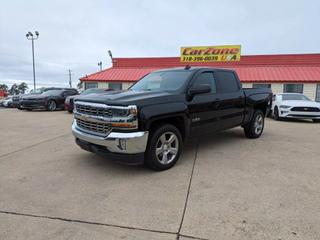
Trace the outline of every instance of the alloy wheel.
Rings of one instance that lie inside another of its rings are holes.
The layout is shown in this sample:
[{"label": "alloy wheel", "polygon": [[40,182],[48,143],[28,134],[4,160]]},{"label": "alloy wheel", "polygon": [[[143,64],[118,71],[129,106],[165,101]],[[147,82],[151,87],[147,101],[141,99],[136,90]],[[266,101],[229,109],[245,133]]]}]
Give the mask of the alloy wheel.
[{"label": "alloy wheel", "polygon": [[260,113],[258,116],[257,114],[254,124],[254,128],[255,134],[259,135],[262,132],[263,128],[264,120],[262,115]]},{"label": "alloy wheel", "polygon": [[172,132],[164,132],[159,138],[156,145],[156,157],[157,159],[160,163],[165,165],[171,163],[176,157],[178,153],[179,148],[179,144],[178,137]]}]

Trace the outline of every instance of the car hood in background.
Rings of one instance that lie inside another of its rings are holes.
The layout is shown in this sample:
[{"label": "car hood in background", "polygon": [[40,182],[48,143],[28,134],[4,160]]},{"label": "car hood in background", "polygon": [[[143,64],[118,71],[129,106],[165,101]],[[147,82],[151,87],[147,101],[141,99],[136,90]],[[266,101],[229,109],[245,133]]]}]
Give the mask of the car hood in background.
[{"label": "car hood in background", "polygon": [[286,100],[288,101],[283,101],[282,100],[281,105],[285,105],[299,107],[299,106],[304,107],[316,107],[320,108],[320,103],[319,103],[312,101],[295,100]]}]

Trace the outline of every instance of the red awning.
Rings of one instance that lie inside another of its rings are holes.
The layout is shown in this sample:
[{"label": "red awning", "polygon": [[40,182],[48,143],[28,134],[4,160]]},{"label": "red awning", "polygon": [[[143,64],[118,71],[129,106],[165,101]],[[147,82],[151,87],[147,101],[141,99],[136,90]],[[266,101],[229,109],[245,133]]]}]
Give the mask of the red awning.
[{"label": "red awning", "polygon": [[[192,66],[204,66],[234,69],[238,74],[242,82],[320,82],[320,54],[297,54],[293,55],[275,55],[253,56],[242,56],[241,61],[239,62],[217,63],[203,63],[189,64]],[[80,79],[82,81],[103,81],[108,82],[112,81],[129,82],[135,82],[145,75],[157,69],[185,66],[185,64],[180,62],[178,58],[117,58],[113,60],[113,67],[87,76]]]}]

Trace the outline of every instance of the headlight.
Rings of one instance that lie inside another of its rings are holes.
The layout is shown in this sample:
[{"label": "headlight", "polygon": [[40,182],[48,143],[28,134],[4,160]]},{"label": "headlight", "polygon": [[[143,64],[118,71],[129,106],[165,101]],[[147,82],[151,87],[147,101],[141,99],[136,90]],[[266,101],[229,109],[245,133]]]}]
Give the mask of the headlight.
[{"label": "headlight", "polygon": [[292,106],[284,105],[280,105],[280,109],[281,108],[287,109],[291,107]]},{"label": "headlight", "polygon": [[130,129],[136,129],[138,126],[137,112],[137,108],[135,105],[131,105],[126,107],[121,107],[113,106],[112,109],[112,115],[111,126],[115,128]]}]

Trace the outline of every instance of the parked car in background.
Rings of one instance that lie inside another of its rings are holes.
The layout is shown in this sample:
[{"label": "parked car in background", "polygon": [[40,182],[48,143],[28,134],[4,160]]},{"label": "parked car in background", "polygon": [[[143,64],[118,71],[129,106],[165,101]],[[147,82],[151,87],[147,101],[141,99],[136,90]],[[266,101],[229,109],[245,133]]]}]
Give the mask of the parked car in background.
[{"label": "parked car in background", "polygon": [[10,96],[11,97],[7,97],[1,100],[0,105],[0,106],[4,107],[9,108],[13,106],[12,101],[12,97]]},{"label": "parked car in background", "polygon": [[66,89],[56,90],[50,90],[46,91],[41,94],[36,94],[22,97],[20,101],[20,107],[23,109],[29,110],[38,109],[42,109],[50,111],[53,111],[57,109],[63,109],[64,107],[65,98],[69,96],[75,95],[79,94],[77,90],[72,88],[64,88]]},{"label": "parked car in background", "polygon": [[311,119],[315,122],[320,122],[320,103],[311,100],[303,94],[295,93],[283,93],[281,94],[277,94],[273,96],[272,112],[275,120],[280,120],[284,118],[305,119]]},{"label": "parked car in background", "polygon": [[13,98],[13,107],[15,107],[21,110],[22,109],[20,105],[21,105],[20,102],[21,98],[25,96],[38,95],[43,93],[44,92],[51,90],[60,90],[65,88],[47,87],[49,88],[42,88],[32,89],[29,93],[25,94],[21,94],[12,96]]},{"label": "parked car in background", "polygon": [[[111,91],[111,89],[92,88],[85,90],[78,95],[81,96],[90,94],[94,94],[105,93],[107,91]],[[74,96],[68,96],[65,101],[65,109],[70,113],[72,113],[74,108],[74,100],[77,96],[78,97],[77,95],[72,95]]]}]

